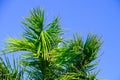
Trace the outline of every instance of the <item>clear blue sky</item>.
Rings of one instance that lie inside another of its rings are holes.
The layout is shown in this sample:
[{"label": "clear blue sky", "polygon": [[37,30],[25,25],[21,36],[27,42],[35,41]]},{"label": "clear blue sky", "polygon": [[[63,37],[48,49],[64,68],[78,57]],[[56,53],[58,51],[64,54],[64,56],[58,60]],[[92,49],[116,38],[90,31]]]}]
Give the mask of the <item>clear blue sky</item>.
[{"label": "clear blue sky", "polygon": [[53,16],[58,15],[61,19],[61,25],[64,29],[65,27],[66,32],[65,36],[68,37],[72,37],[70,36],[72,32],[81,32],[85,37],[87,33],[92,31],[93,32],[97,34],[101,35],[104,42],[102,46],[101,52],[104,53],[101,58],[101,60],[98,66],[101,70],[101,71],[97,77],[104,78],[107,80],[120,80],[120,36],[120,0],[0,0],[0,49],[2,49],[3,43],[8,37],[8,36],[19,37],[22,31],[23,31],[21,27],[23,25],[19,22],[23,19],[24,16],[28,16],[29,12],[30,9],[40,6],[44,8],[48,17],[48,18],[52,18]]}]

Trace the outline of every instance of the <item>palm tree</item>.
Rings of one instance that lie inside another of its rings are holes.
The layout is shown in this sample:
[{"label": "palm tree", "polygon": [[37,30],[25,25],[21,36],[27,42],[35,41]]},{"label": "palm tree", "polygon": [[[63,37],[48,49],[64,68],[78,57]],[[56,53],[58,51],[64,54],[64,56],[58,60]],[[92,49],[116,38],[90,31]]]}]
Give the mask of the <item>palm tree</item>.
[{"label": "palm tree", "polygon": [[15,38],[9,38],[7,41],[6,47],[4,51],[6,53],[8,53],[22,51],[25,53],[21,55],[22,57],[20,61],[20,63],[24,68],[25,73],[27,73],[26,75],[28,80],[74,80],[72,79],[79,80],[92,80],[96,79],[97,71],[96,73],[93,71],[98,62],[94,62],[94,60],[96,60],[98,56],[98,53],[102,43],[100,38],[96,35],[90,33],[90,35],[89,33],[85,42],[84,42],[83,38],[76,34],[73,39],[66,41],[61,38],[64,29],[60,28],[59,19],[58,17],[55,17],[53,21],[51,23],[47,23],[47,21],[44,14],[44,10],[40,8],[35,8],[30,12],[30,16],[25,18],[22,22],[24,26],[24,32],[21,39]]}]

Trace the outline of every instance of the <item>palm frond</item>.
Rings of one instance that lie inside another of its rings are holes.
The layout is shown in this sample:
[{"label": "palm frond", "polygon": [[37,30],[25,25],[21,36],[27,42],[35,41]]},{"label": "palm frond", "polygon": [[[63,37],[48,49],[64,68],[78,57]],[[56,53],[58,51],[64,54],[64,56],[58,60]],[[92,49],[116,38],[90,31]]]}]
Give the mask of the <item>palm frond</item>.
[{"label": "palm frond", "polygon": [[13,56],[13,65],[9,62],[11,62],[8,57],[4,56],[4,60],[0,55],[0,80],[22,80],[23,78],[23,74],[24,74],[22,69],[19,65],[18,63],[14,58]]},{"label": "palm frond", "polygon": [[[89,77],[85,77],[89,75],[87,74],[94,70],[97,64],[98,64],[97,60],[95,63],[94,60],[96,60],[98,57],[99,49],[100,49],[102,42],[100,38],[96,35],[90,33],[90,35],[89,33],[85,42],[84,42],[82,37],[78,35],[79,34],[74,35],[74,38],[68,41],[67,40],[67,44],[66,42],[63,47],[56,49],[55,54],[55,59],[52,60],[56,62],[56,64],[60,65],[58,66],[63,66],[65,67],[65,71],[69,73],[74,72],[77,74],[77,73],[81,73],[82,71],[82,75],[80,75],[73,78],[80,78],[81,80],[81,76],[83,76],[84,74],[85,79],[88,80],[90,79],[86,79]],[[97,77],[95,76],[94,76],[95,78]],[[68,74],[67,76],[69,76]],[[92,73],[91,74],[92,76]],[[70,76],[71,78],[71,75]]]}]

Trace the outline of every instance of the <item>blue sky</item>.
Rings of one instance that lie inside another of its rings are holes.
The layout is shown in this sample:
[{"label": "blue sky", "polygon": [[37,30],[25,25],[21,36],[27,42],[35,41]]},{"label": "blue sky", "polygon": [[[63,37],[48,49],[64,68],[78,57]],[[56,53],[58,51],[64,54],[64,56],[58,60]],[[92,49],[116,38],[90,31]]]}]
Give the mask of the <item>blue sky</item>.
[{"label": "blue sky", "polygon": [[0,48],[1,50],[4,45],[4,40],[5,40],[10,36],[15,37],[19,37],[23,30],[21,26],[22,26],[21,22],[19,21],[23,20],[24,15],[25,16],[28,16],[30,10],[35,7],[43,7],[45,10],[46,14],[50,19],[57,15],[60,17],[61,21],[61,27],[65,28],[65,32],[66,32],[64,36],[67,37],[71,37],[73,31],[74,32],[79,32],[83,34],[83,36],[85,36],[89,33],[87,32],[92,32],[97,34],[101,36],[104,42],[102,46],[101,52],[104,53],[100,58],[101,58],[100,62],[98,66],[98,69],[101,69],[101,71],[97,77],[104,78],[107,80],[120,80],[120,68],[119,70],[120,64],[120,40],[119,42],[120,36],[119,37],[120,31],[120,1],[118,0],[0,0],[0,27],[1,25],[0,32]]}]

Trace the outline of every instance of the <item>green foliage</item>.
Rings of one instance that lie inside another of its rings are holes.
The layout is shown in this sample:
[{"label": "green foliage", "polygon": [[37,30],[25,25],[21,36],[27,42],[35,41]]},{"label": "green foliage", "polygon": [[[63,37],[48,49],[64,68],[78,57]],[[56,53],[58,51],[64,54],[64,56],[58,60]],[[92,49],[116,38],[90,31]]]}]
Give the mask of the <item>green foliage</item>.
[{"label": "green foliage", "polygon": [[54,55],[53,61],[55,61],[57,65],[62,66],[64,66],[65,70],[64,75],[63,73],[63,78],[65,78],[69,80],[73,78],[74,79],[79,79],[84,80],[82,79],[88,80],[92,80],[89,78],[93,78],[96,79],[96,73],[94,74],[92,74],[92,70],[94,70],[94,69],[98,63],[99,62],[93,62],[98,56],[98,52],[102,43],[99,37],[96,35],[90,33],[90,35],[89,33],[85,42],[84,42],[82,38],[78,35],[74,35],[74,39],[68,41],[64,44],[63,45],[63,46],[57,49]]},{"label": "green foliage", "polygon": [[[0,57],[0,80],[22,80],[23,79],[23,70],[20,68],[20,65],[18,64],[18,61],[15,60],[13,56],[13,61],[12,62],[13,62],[13,64],[10,63],[10,60],[8,59],[8,57],[6,57],[4,54],[3,58],[2,57]],[[4,59],[3,59],[4,58]]]},{"label": "green foliage", "polygon": [[[60,28],[59,19],[58,17],[55,17],[53,21],[50,23],[46,23],[45,18],[44,10],[40,8],[35,8],[30,12],[30,16],[29,17],[25,17],[23,21],[22,22],[24,26],[24,32],[21,39],[15,38],[9,38],[7,41],[6,45],[5,50],[3,50],[4,53],[8,53],[22,51],[25,53],[20,56],[23,57],[19,60],[20,64],[24,70],[24,74],[25,72],[27,77],[25,80],[97,80],[97,72],[94,71],[95,68],[98,63],[99,62],[95,61],[97,59],[100,48],[102,43],[100,38],[96,35],[91,33],[89,33],[86,40],[84,41],[82,37],[79,35],[78,34],[74,35],[73,34],[73,39],[65,41],[62,37],[61,39],[63,33],[63,29]],[[15,69],[15,71],[19,71],[17,70]],[[3,63],[0,64],[3,65]],[[10,71],[9,74],[11,74]]]}]

